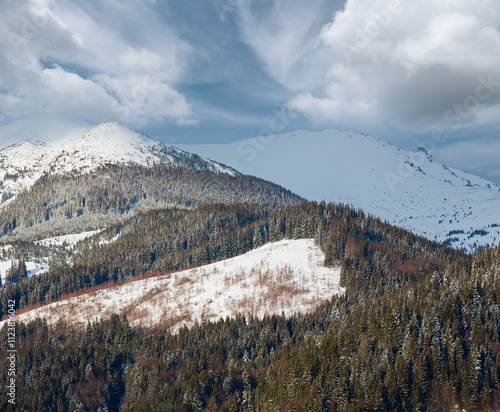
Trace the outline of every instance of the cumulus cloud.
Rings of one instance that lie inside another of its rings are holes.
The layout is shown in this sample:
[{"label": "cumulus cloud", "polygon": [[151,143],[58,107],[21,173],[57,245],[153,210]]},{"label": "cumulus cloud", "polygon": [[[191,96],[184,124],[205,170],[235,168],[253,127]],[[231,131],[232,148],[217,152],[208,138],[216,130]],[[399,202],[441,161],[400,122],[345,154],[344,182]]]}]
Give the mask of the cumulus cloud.
[{"label": "cumulus cloud", "polygon": [[[169,121],[180,125],[195,124],[196,120],[191,105],[183,94],[176,90],[176,84],[181,81],[191,47],[176,36],[168,26],[156,21],[153,2],[122,1],[90,2],[78,5],[67,0],[20,0],[4,4],[0,20],[0,114],[4,121],[41,112],[62,112],[95,120],[118,120],[135,127],[141,127],[152,121]],[[133,25],[141,24],[141,30]]]},{"label": "cumulus cloud", "polygon": [[[262,19],[248,3],[241,7],[242,30],[248,43],[252,46],[273,78],[285,85],[293,94],[288,103],[288,107],[304,114],[318,127],[340,127],[358,130],[380,131],[387,127],[421,131],[441,123],[453,128],[464,124],[484,124],[488,122],[498,122],[498,106],[500,102],[500,39],[498,27],[500,19],[500,4],[493,0],[477,1],[457,0],[406,2],[399,0],[347,0],[343,9],[337,12],[317,33],[313,30],[319,18],[318,13],[329,9],[324,3],[318,0],[311,7],[316,13],[307,10],[311,2],[273,2],[275,8]],[[483,86],[476,97],[478,89],[484,82],[494,87]],[[295,19],[290,19],[287,14],[291,9]]]}]

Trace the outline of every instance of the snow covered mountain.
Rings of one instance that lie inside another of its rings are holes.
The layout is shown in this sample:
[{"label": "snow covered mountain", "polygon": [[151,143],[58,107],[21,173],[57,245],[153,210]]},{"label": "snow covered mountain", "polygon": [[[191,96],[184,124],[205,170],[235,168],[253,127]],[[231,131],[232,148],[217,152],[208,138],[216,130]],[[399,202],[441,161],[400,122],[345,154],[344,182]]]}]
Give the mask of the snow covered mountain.
[{"label": "snow covered mountain", "polygon": [[[324,200],[350,204],[428,238],[444,242],[458,248],[471,249],[488,244],[497,244],[500,240],[500,188],[495,184],[473,175],[449,168],[436,162],[425,150],[411,151],[400,149],[370,136],[338,131],[327,131],[320,133],[300,131],[224,145],[181,146],[182,150],[149,138],[115,123],[95,125],[67,116],[39,116],[22,119],[0,128],[0,209],[12,202],[20,192],[30,188],[46,173],[54,175],[82,175],[108,164],[129,164],[152,165],[156,163],[173,164],[235,176],[244,173],[273,181],[310,200]],[[58,207],[58,203],[50,205],[50,213]]]},{"label": "snow covered mountain", "polygon": [[198,145],[180,146],[184,149],[232,166],[243,173],[257,176],[277,183],[310,200],[339,202],[350,204],[430,239],[445,242],[455,247],[469,249],[500,242],[500,188],[495,184],[473,175],[449,168],[436,162],[425,150],[411,151],[398,148],[371,136],[339,131],[312,132],[298,131],[279,135],[222,145]]},{"label": "snow covered mountain", "polygon": [[151,139],[116,123],[108,123],[93,125],[82,120],[66,116],[39,116],[21,119],[0,128],[0,204],[12,198],[21,191],[30,187],[46,172],[64,174],[74,172],[78,174],[88,173],[106,164],[122,164],[135,163],[143,165],[151,165],[155,163],[166,163],[178,165],[188,164],[197,168],[234,175],[239,172],[215,162],[203,159],[169,145]]}]

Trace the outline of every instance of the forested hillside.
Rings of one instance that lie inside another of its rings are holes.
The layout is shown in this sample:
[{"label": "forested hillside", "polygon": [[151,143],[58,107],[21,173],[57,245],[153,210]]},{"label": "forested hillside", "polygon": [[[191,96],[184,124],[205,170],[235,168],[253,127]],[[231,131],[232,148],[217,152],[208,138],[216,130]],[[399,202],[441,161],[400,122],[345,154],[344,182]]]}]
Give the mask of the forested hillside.
[{"label": "forested hillside", "polygon": [[[169,271],[210,262],[244,253],[267,240],[258,239],[254,231],[254,225],[259,224],[259,220],[274,212],[278,206],[272,205],[219,205],[204,206],[193,210],[176,209],[160,211],[153,211],[132,218],[123,224],[115,226],[83,243],[74,265],[56,268],[49,273],[23,280],[0,291],[0,316],[5,313],[9,296],[16,299],[20,307],[40,303],[46,303],[63,295],[110,281],[123,281],[151,271]],[[108,243],[102,240],[116,236],[116,231],[120,235],[114,242]],[[276,240],[282,236],[281,229],[276,229]]]},{"label": "forested hillside", "polygon": [[[291,318],[267,317],[262,321],[242,316],[213,323],[206,322],[172,335],[167,331],[131,329],[126,319],[114,317],[89,326],[85,331],[77,332],[61,323],[51,329],[40,321],[16,327],[19,340],[18,362],[19,408],[30,410],[158,410],[175,411],[218,410],[347,410],[351,411],[410,410],[500,410],[500,351],[499,330],[500,248],[485,250],[472,256],[423,239],[352,209],[338,205],[308,203],[284,210],[252,206],[206,206],[197,211],[162,212],[164,222],[157,225],[152,215],[142,217],[152,223],[142,235],[125,225],[106,236],[118,236],[116,243],[98,245],[89,238],[89,259],[102,259],[94,266],[83,259],[75,266],[61,271],[59,280],[53,282],[44,275],[9,286],[3,291],[1,299],[13,298],[26,304],[43,301],[53,296],[116,278],[126,278],[148,270],[168,270],[239,254],[261,243],[286,238],[314,237],[325,253],[327,266],[340,262],[345,293],[318,308],[315,313]],[[0,378],[5,385],[6,364],[1,364]],[[130,270],[114,271],[119,262]],[[2,410],[10,410],[3,399]],[[7,339],[4,328],[2,338]]]},{"label": "forested hillside", "polygon": [[0,217],[0,235],[7,240],[16,235],[27,238],[51,236],[92,230],[122,221],[131,215],[143,211],[172,207],[193,208],[201,205],[217,203],[274,203],[287,206],[298,204],[303,200],[284,188],[254,177],[211,172],[207,170],[158,164],[149,167],[136,164],[128,165],[108,165],[88,174],[45,174],[29,189],[16,196],[14,200],[2,207]]}]

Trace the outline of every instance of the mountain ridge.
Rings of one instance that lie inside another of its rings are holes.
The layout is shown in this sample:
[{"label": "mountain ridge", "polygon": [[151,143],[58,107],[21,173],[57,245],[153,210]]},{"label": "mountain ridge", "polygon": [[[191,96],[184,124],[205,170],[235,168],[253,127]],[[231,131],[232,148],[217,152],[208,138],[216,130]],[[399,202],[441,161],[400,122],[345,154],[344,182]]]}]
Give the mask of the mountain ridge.
[{"label": "mountain ridge", "polygon": [[50,116],[46,118],[28,118],[0,128],[0,142],[11,142],[10,146],[0,150],[0,235],[10,240],[19,235],[26,239],[64,235],[99,229],[118,222],[132,214],[149,210],[175,207],[191,208],[210,203],[268,203],[284,205],[294,205],[304,200],[286,189],[257,178],[242,175],[232,168],[152,139],[115,123],[92,125],[77,119],[60,116]]},{"label": "mountain ridge", "polygon": [[432,158],[424,148],[414,151],[399,148],[372,136],[345,131],[330,130],[322,132],[313,132],[301,130],[268,137],[264,139],[257,138],[235,143],[211,145],[182,145],[181,148],[230,165],[243,173],[257,176],[281,185],[310,200],[350,204],[367,212],[433,240],[444,242],[454,247],[469,250],[500,242],[500,186],[481,178],[440,164]]},{"label": "mountain ridge", "polygon": [[35,117],[19,120],[0,129],[0,143],[11,143],[7,147],[0,148],[0,208],[5,201],[30,188],[45,173],[65,174],[72,173],[86,174],[108,164],[129,164],[133,163],[148,166],[159,163],[190,167],[235,176],[240,174],[235,170],[208,159],[204,159],[153,139],[113,122],[94,125],[78,119],[65,116],[50,116],[46,118]]}]

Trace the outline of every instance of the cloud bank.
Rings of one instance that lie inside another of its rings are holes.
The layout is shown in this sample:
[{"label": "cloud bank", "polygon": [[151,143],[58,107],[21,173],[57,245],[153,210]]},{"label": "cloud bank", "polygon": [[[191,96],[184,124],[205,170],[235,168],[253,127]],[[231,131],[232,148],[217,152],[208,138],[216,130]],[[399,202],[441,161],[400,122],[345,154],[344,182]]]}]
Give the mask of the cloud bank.
[{"label": "cloud bank", "polygon": [[96,120],[117,120],[135,127],[141,127],[152,121],[170,121],[182,125],[196,124],[191,105],[183,94],[176,90],[176,85],[187,62],[190,51],[189,45],[184,42],[167,26],[158,21],[148,1],[119,1],[85,2],[80,5],[64,0],[19,0],[4,2],[0,20],[0,105],[2,120],[6,120],[43,112],[66,113]]},{"label": "cloud bank", "polygon": [[[431,128],[443,123],[451,127],[498,123],[498,106],[500,102],[500,37],[499,33],[500,5],[493,0],[477,1],[456,0],[407,2],[400,0],[348,0],[342,10],[336,12],[328,22],[315,31],[316,24],[326,7],[323,1],[310,1],[272,2],[274,6],[263,18],[254,11],[258,1],[241,2],[240,8],[242,32],[272,77],[292,91],[293,95],[287,102],[288,107],[304,114],[318,128],[333,127],[375,132],[391,128],[418,131]],[[482,88],[476,97],[477,89],[486,82]]]}]

